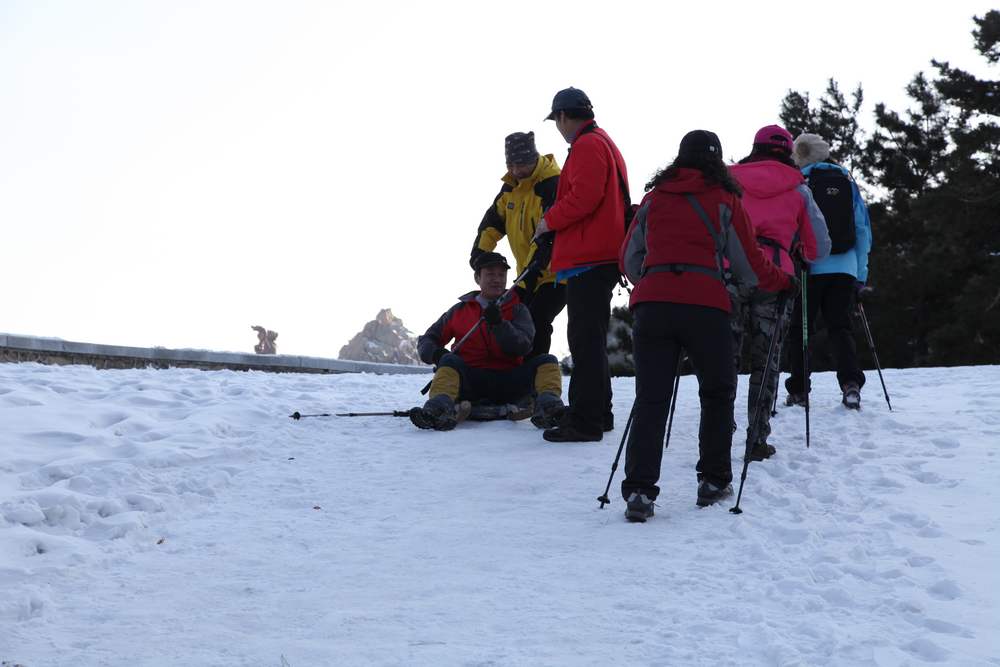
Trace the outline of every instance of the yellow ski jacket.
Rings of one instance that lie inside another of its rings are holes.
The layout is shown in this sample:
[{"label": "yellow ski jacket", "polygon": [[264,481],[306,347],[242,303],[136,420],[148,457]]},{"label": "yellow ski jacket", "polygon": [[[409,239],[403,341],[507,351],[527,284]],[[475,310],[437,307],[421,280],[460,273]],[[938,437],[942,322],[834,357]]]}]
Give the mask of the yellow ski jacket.
[{"label": "yellow ski jacket", "polygon": [[[531,176],[520,181],[515,180],[509,172],[502,177],[503,185],[493,204],[486,212],[479,227],[470,258],[470,265],[480,253],[494,251],[500,239],[506,236],[515,259],[517,275],[521,273],[530,262],[536,249],[532,242],[537,224],[555,201],[560,169],[552,154],[540,156]],[[522,285],[531,292],[542,285],[554,282],[554,273],[545,270],[534,285]]]}]

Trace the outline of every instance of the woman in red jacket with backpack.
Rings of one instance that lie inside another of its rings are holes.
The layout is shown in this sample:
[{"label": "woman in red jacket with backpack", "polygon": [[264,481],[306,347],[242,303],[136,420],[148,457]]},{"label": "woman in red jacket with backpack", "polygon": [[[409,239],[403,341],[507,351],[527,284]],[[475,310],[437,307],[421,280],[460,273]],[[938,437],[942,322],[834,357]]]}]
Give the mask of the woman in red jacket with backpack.
[{"label": "woman in red jacket with backpack", "polygon": [[731,430],[736,388],[729,317],[730,303],[722,272],[726,259],[734,279],[774,292],[790,289],[792,279],[773,265],[758,247],[752,227],[740,201],[741,190],[723,163],[721,144],[714,133],[698,129],[683,136],[675,162],[654,176],[621,248],[620,267],[634,285],[629,303],[634,315],[633,344],[636,373],[636,396],[627,448],[622,493],[627,502],[626,518],[641,522],[653,515],[653,501],[657,498],[665,427],[674,379],[683,348],[697,371],[701,404],[697,505],[711,505],[732,493]]}]

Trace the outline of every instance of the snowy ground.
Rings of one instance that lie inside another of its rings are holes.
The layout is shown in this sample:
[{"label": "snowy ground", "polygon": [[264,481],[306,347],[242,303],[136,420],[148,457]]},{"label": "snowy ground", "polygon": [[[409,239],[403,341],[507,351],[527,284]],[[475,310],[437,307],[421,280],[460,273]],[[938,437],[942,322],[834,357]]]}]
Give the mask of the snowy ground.
[{"label": "snowy ground", "polygon": [[450,433],[419,432],[401,417],[288,420],[290,412],[400,409],[416,404],[425,377],[319,376],[197,371],[96,371],[89,368],[0,364],[0,661],[35,667],[62,665],[264,666],[393,665],[919,665],[1000,665],[1000,508],[996,481],[1000,478],[1000,367],[887,371],[895,412],[888,413],[874,372],[864,392],[865,411],[850,414],[839,406],[832,375],[818,375],[813,400],[812,449],[804,449],[802,409],[784,408],[774,421],[777,458],[751,466],[740,517],[721,507],[695,508],[697,403],[694,379],[684,377],[656,517],[648,524],[626,524],[616,480],[610,508],[597,509],[634,392],[631,379],[615,381],[618,429],[600,444],[546,444],[530,423],[467,424]]}]

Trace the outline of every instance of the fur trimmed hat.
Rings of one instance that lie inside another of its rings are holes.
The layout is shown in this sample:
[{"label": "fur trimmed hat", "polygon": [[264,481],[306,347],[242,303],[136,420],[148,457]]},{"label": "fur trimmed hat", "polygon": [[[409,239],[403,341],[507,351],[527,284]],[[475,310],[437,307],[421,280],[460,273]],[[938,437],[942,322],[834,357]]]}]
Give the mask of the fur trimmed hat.
[{"label": "fur trimmed hat", "polygon": [[808,165],[825,160],[830,156],[830,145],[818,135],[809,133],[803,133],[794,140],[792,157],[794,161],[799,168],[803,168]]}]

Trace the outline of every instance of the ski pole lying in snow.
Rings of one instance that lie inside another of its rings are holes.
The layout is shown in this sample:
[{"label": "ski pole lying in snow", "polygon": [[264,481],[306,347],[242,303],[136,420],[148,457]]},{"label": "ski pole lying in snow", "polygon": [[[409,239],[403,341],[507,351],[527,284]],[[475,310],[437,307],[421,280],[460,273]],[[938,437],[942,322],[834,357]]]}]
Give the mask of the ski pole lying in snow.
[{"label": "ski pole lying in snow", "polygon": [[880,364],[875,347],[868,320],[865,313],[863,306],[859,300],[857,306],[864,328],[866,335],[878,372],[883,389],[884,394],[889,410],[892,411],[890,399],[884,380]]},{"label": "ski pole lying in snow", "polygon": [[787,292],[781,292],[778,302],[776,325],[772,334],[762,377],[761,386],[754,409],[746,445],[739,489],[735,506],[730,508],[730,512],[741,515],[742,511],[739,506],[750,460],[750,452],[758,436],[761,410],[763,406],[763,398],[765,394],[763,388],[767,386],[768,376],[782,326],[787,298]]},{"label": "ski pole lying in snow", "polygon": [[338,417],[358,417],[381,416],[404,417],[408,417],[410,413],[409,409],[405,411],[396,410],[384,412],[359,412],[337,413],[328,413],[302,414],[297,411],[288,416],[295,420],[299,420],[303,418],[329,417],[333,416]]},{"label": "ski pole lying in snow", "polygon": [[[550,261],[553,244],[554,232],[543,235],[534,241],[537,248],[532,260],[526,268],[514,280],[510,288],[501,295],[496,303],[501,307],[515,291],[518,283],[527,278],[531,272],[541,272]],[[481,325],[485,321],[485,317],[481,316],[465,335],[454,345],[450,352],[457,353],[464,343]],[[421,395],[427,395],[433,381],[429,381],[421,390]]]}]

